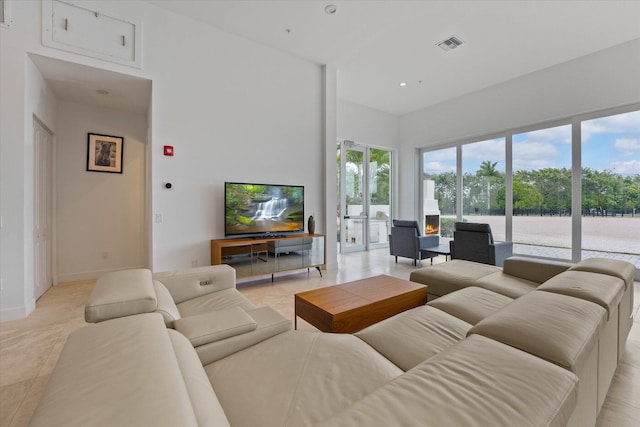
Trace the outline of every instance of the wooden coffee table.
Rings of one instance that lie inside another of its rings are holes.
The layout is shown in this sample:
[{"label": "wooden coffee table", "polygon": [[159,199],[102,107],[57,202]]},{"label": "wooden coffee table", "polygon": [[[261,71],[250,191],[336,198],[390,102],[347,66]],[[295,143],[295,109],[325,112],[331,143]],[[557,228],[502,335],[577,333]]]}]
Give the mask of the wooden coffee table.
[{"label": "wooden coffee table", "polygon": [[324,332],[343,333],[352,333],[399,313],[427,303],[427,286],[386,275],[381,275],[343,284],[313,290],[295,294],[294,323],[296,330],[298,316]]}]

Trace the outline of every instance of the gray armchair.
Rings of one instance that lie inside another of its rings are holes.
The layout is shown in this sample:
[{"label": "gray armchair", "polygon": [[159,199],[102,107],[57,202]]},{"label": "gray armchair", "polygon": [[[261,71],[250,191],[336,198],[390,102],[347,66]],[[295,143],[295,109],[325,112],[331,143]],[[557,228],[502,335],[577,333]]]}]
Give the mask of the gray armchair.
[{"label": "gray armchair", "polygon": [[513,255],[513,242],[505,242],[495,243],[492,234],[489,224],[456,222],[455,225],[454,238],[450,243],[451,258],[478,262],[502,267],[504,260]]},{"label": "gray armchair", "polygon": [[407,220],[398,220],[394,219],[389,238],[389,242],[390,254],[395,257],[397,264],[398,256],[413,259],[413,265],[417,265],[417,261],[421,259],[423,254],[420,250],[439,245],[439,236],[421,236],[420,229],[417,221]]}]

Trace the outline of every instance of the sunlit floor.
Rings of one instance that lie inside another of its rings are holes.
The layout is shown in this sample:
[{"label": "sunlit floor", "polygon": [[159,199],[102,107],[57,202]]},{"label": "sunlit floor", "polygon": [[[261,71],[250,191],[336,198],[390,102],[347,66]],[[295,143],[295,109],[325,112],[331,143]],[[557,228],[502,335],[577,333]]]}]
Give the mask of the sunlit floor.
[{"label": "sunlit floor", "polygon": [[[84,305],[93,287],[93,281],[58,284],[38,300],[36,310],[26,319],[0,323],[0,427],[27,425],[69,334],[76,329],[84,326]],[[321,278],[316,270],[276,276],[273,284],[270,277],[238,284],[238,288],[258,306],[267,305],[275,308],[288,318],[293,319],[293,293],[382,274],[408,279],[409,275],[415,268],[410,260],[401,258],[396,265],[387,248],[373,251],[339,255],[339,268],[324,271]],[[601,427],[636,427],[640,425],[640,312],[640,282],[635,282],[634,324],[627,344],[626,351],[616,373],[597,423]],[[300,319],[297,324],[300,329],[314,329]],[[443,256],[434,259],[434,263],[446,262]],[[424,261],[423,266],[428,266],[430,262]]]}]

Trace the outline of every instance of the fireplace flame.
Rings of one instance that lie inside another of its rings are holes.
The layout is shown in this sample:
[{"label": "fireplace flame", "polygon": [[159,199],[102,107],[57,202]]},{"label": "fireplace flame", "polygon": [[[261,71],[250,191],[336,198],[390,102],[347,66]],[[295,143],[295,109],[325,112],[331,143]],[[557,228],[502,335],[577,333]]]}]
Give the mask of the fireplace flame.
[{"label": "fireplace flame", "polygon": [[430,224],[428,224],[425,228],[425,234],[437,234],[438,232],[438,228],[433,226]]}]

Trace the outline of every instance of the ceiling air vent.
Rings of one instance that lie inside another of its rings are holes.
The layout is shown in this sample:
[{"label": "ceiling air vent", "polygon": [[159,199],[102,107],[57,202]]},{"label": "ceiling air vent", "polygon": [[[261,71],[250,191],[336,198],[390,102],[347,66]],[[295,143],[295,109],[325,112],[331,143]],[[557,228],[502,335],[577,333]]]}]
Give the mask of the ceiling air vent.
[{"label": "ceiling air vent", "polygon": [[436,45],[445,51],[449,51],[454,49],[463,44],[462,40],[455,36],[451,36],[451,37],[447,39],[440,42],[436,43]]}]

